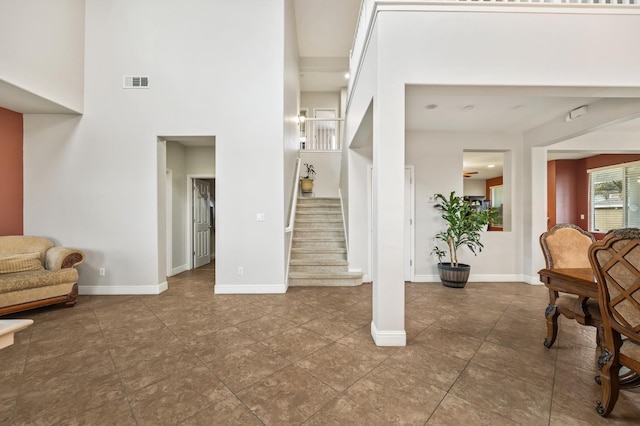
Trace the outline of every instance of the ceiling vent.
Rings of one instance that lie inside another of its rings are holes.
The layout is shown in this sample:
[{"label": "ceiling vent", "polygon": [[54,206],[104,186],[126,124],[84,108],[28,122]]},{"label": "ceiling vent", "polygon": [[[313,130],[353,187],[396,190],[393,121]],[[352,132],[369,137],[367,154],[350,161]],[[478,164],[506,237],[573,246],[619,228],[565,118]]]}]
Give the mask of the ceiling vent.
[{"label": "ceiling vent", "polygon": [[144,89],[149,88],[149,80],[148,76],[124,76],[123,81],[123,88],[128,89]]}]

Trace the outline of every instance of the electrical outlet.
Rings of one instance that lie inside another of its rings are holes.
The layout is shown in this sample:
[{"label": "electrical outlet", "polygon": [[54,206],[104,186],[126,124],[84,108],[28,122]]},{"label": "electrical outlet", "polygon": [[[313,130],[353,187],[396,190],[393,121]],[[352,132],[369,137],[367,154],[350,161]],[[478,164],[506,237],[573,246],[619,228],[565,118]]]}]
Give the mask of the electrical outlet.
[{"label": "electrical outlet", "polygon": [[260,222],[264,222],[265,220],[265,214],[263,213],[257,213],[256,216],[256,221]]},{"label": "electrical outlet", "polygon": [[99,271],[99,276],[104,276],[106,275],[106,271],[105,268],[100,268]]},{"label": "electrical outlet", "polygon": [[241,276],[244,274],[244,270],[243,267],[238,267],[237,274],[237,275]]}]

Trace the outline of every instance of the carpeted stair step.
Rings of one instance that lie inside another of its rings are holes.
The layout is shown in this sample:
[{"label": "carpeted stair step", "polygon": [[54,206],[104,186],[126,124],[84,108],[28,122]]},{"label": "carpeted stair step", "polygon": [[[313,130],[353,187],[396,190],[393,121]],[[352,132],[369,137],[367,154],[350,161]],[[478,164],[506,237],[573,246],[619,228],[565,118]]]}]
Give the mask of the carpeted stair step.
[{"label": "carpeted stair step", "polygon": [[362,273],[348,272],[348,266],[346,244],[341,206],[339,198],[322,198],[306,197],[298,199],[289,267],[289,284],[293,286],[356,286],[362,284]]},{"label": "carpeted stair step", "polygon": [[348,262],[344,259],[292,259],[290,262],[290,272],[304,272],[308,273],[323,272],[331,273],[344,272],[348,271]]},{"label": "carpeted stair step", "polygon": [[317,272],[311,273],[289,272],[289,286],[357,286],[362,284],[362,273],[356,272],[326,273]]},{"label": "carpeted stair step", "polygon": [[294,234],[294,238],[316,238],[320,237],[329,238],[340,238],[344,239],[344,232],[343,228],[339,227],[329,228],[304,228],[295,228]]},{"label": "carpeted stair step", "polygon": [[346,259],[346,248],[330,248],[324,249],[302,248],[291,248],[291,259],[326,259],[337,260]]},{"label": "carpeted stair step", "polygon": [[317,248],[321,249],[330,248],[346,248],[346,243],[344,237],[338,238],[318,236],[319,237],[294,237],[292,245],[293,248]]},{"label": "carpeted stair step", "polygon": [[334,228],[342,226],[342,219],[339,215],[337,218],[333,218],[324,220],[318,220],[306,218],[296,218],[295,224],[296,228],[299,226],[305,228]]}]

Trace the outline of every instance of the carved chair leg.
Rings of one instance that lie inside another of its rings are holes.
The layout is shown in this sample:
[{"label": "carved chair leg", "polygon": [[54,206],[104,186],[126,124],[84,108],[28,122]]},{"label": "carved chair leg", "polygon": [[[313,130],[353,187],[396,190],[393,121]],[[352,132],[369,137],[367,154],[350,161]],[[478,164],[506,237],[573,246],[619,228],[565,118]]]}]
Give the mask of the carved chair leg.
[{"label": "carved chair leg", "polygon": [[544,341],[544,347],[550,348],[554,343],[556,339],[558,331],[558,318],[560,313],[555,305],[549,304],[545,311],[545,316],[547,323],[547,335]]},{"label": "carved chair leg", "polygon": [[601,384],[602,400],[597,402],[596,410],[599,415],[605,417],[613,410],[618,398],[620,386],[620,380],[619,375],[620,365],[615,357],[605,348],[602,355],[599,360],[599,366],[601,366],[600,380]]}]

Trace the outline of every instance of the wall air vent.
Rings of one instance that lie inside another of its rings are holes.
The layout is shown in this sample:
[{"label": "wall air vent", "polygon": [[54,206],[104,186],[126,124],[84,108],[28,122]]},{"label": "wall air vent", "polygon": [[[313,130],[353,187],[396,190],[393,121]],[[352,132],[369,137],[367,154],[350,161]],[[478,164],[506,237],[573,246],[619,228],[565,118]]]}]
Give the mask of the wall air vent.
[{"label": "wall air vent", "polygon": [[149,76],[124,76],[123,81],[123,88],[128,89],[144,89],[149,88]]}]

